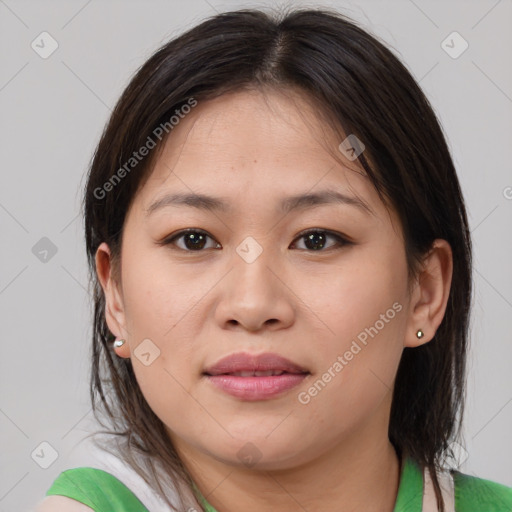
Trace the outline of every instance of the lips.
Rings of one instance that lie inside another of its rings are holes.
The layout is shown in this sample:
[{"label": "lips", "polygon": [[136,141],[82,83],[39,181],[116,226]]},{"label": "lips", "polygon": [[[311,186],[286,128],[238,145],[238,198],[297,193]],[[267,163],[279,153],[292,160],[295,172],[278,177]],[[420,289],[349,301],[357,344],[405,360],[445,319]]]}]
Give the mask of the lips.
[{"label": "lips", "polygon": [[205,369],[204,374],[211,376],[226,375],[230,375],[242,377],[265,377],[279,375],[286,373],[294,374],[309,373],[306,369],[295,363],[277,354],[268,353],[257,355],[253,355],[245,353],[237,353],[223,358],[213,365]]},{"label": "lips", "polygon": [[261,401],[279,397],[302,383],[311,372],[291,361],[276,354],[269,353],[258,355],[252,355],[244,353],[238,353],[226,357],[206,369],[203,373],[205,379],[217,389],[240,400],[247,401]]}]

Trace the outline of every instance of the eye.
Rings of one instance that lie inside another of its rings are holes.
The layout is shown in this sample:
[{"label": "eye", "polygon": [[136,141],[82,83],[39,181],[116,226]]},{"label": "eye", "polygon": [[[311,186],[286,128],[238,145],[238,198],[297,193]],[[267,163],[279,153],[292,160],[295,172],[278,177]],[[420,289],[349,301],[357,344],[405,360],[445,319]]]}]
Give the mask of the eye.
[{"label": "eye", "polygon": [[[161,245],[165,245],[174,244],[178,240],[183,239],[184,247],[177,245],[180,249],[191,252],[198,252],[205,248],[211,248],[213,247],[207,247],[207,239],[213,240],[206,232],[196,229],[188,229],[179,232],[161,242]],[[217,248],[221,245],[217,243],[213,248]]]},{"label": "eye", "polygon": [[[161,245],[176,245],[179,249],[190,252],[199,252],[204,249],[212,248],[217,249],[221,247],[219,243],[215,242],[214,239],[203,230],[190,228],[179,232],[158,243]],[[305,249],[299,247],[299,249],[304,250],[319,252],[326,248],[327,239],[332,239],[336,242],[327,247],[327,249],[335,248],[336,246],[341,247],[352,243],[339,233],[327,231],[327,230],[316,229],[302,232],[295,240],[304,240]],[[209,239],[214,243],[209,248],[207,245]],[[295,249],[295,242],[290,247]],[[183,241],[181,246],[176,242]]]},{"label": "eye", "polygon": [[304,240],[306,248],[306,250],[315,251],[317,252],[325,249],[326,241],[330,238],[335,240],[335,243],[326,248],[329,249],[347,245],[351,243],[343,236],[337,233],[324,230],[317,229],[315,230],[310,230],[306,232],[302,232],[295,240]]}]

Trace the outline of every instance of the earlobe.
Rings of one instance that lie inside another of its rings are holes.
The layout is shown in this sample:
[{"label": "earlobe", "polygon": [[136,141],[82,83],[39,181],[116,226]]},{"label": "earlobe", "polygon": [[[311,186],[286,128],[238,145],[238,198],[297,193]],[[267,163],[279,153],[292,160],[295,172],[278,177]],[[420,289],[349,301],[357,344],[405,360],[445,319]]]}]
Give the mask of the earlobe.
[{"label": "earlobe", "polygon": [[450,292],[453,269],[452,251],[448,241],[441,239],[436,239],[433,243],[432,247],[423,261],[422,269],[419,273],[411,295],[411,310],[404,342],[405,347],[416,347],[429,342],[434,336],[444,316]]},{"label": "earlobe", "polygon": [[[105,316],[108,327],[112,334],[117,338],[126,339],[127,334],[125,326],[125,318],[123,302],[121,295],[118,290],[118,285],[113,278],[112,273],[112,262],[110,249],[104,241],[98,248],[95,255],[96,271],[105,296]],[[129,357],[125,353],[128,349],[126,342],[123,346],[117,347],[113,347],[118,355],[122,357]]]}]

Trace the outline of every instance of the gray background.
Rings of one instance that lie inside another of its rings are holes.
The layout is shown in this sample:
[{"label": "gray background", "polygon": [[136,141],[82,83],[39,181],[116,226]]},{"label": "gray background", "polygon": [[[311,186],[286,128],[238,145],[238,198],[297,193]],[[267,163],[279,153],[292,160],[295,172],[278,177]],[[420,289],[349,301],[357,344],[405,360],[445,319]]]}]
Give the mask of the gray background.
[{"label": "gray background", "polygon": [[[2,54],[0,70],[1,135],[0,212],[2,248],[0,256],[1,359],[0,431],[2,443],[0,485],[0,511],[27,510],[39,500],[60,471],[80,462],[69,457],[70,451],[93,425],[87,387],[90,322],[85,253],[79,207],[86,168],[110,111],[132,73],[159,45],[213,13],[245,6],[276,5],[270,2],[203,1],[28,1],[0,0],[0,27]],[[393,47],[420,83],[439,116],[449,142],[467,202],[475,250],[475,286],[469,384],[465,430],[467,453],[460,451],[462,471],[512,485],[512,388],[510,364],[512,357],[512,257],[512,162],[512,1],[367,1],[353,2],[293,2],[298,5],[337,7]],[[440,44],[455,30],[470,44],[458,58],[450,57]],[[60,46],[45,60],[30,45],[44,31],[48,31]],[[52,449],[39,443],[48,442],[59,455],[47,469],[41,467],[52,462]],[[48,237],[57,252],[40,252],[49,247]]]}]

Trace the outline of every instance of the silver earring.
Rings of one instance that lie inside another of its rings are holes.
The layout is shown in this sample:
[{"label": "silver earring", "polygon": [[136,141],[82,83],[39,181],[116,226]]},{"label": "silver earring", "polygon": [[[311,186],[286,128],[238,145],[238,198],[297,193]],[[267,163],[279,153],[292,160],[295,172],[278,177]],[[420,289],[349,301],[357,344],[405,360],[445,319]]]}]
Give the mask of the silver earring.
[{"label": "silver earring", "polygon": [[118,348],[124,345],[125,341],[126,340],[115,340],[114,343],[114,347]]},{"label": "silver earring", "polygon": [[419,329],[416,334],[417,338],[420,339],[424,336],[424,332],[420,329]]}]

